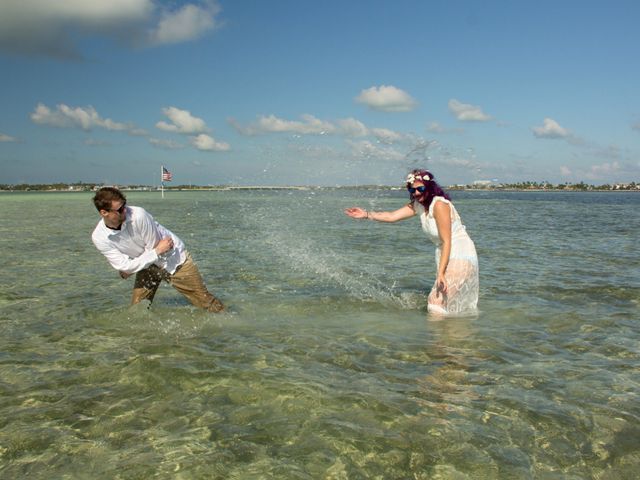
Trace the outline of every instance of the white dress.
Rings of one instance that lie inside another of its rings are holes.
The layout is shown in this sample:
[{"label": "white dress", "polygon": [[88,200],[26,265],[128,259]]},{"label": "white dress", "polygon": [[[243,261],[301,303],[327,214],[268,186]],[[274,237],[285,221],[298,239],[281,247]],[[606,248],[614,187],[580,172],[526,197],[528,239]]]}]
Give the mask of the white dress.
[{"label": "white dress", "polygon": [[436,245],[435,258],[437,267],[439,267],[442,243],[433,213],[434,205],[439,201],[444,202],[449,205],[451,214],[452,242],[450,256],[445,275],[447,283],[447,295],[437,293],[435,281],[428,298],[428,311],[445,315],[463,315],[476,313],[479,291],[479,275],[478,260],[474,243],[467,233],[458,213],[452,203],[443,197],[437,196],[432,200],[428,212],[423,208],[420,217],[422,227],[430,240]]}]

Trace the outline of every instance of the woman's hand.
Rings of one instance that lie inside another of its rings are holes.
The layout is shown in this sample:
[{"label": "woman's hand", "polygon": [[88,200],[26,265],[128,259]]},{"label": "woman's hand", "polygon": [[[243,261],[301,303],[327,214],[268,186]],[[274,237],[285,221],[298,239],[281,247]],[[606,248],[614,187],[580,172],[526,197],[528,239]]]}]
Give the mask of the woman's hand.
[{"label": "woman's hand", "polygon": [[344,210],[344,211],[346,215],[356,219],[361,219],[368,218],[368,214],[367,211],[361,208],[357,207],[351,207],[353,208],[348,208]]}]

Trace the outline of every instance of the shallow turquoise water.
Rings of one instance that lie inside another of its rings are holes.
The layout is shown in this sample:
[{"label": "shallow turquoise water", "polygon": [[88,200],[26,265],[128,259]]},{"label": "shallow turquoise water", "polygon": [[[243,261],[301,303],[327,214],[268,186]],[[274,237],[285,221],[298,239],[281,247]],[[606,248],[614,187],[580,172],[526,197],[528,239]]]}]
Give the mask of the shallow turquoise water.
[{"label": "shallow turquoise water", "polygon": [[0,283],[0,478],[240,479],[499,478],[635,478],[640,467],[640,266],[637,243],[640,195],[631,193],[547,193],[453,192],[454,201],[479,251],[481,283],[479,316],[436,322],[427,318],[425,298],[434,276],[433,248],[422,235],[417,218],[394,226],[351,220],[341,210],[355,204],[378,210],[396,208],[406,201],[399,191],[260,191],[168,192],[164,200],[156,193],[129,193],[129,203],[144,207],[185,241],[212,291],[231,307],[229,314],[213,315],[195,310],[169,286],[161,288],[151,309],[127,307],[133,282],[121,280],[91,244],[90,234],[98,218],[87,194],[0,194],[0,239],[4,268]]}]

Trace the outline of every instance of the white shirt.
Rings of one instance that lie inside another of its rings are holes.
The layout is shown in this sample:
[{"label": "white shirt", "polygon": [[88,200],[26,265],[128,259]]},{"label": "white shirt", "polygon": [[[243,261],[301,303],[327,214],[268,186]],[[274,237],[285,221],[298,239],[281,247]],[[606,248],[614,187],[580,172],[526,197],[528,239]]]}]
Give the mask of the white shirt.
[{"label": "white shirt", "polygon": [[[143,208],[134,206],[127,206],[125,219],[118,231],[106,226],[103,218],[99,221],[92,234],[92,240],[97,249],[105,256],[114,269],[131,274],[139,271],[153,264],[164,269],[172,275],[186,259],[185,245],[177,236],[154,220],[152,216]],[[161,239],[169,235],[173,240],[174,248],[162,255],[158,256],[154,248]]]}]

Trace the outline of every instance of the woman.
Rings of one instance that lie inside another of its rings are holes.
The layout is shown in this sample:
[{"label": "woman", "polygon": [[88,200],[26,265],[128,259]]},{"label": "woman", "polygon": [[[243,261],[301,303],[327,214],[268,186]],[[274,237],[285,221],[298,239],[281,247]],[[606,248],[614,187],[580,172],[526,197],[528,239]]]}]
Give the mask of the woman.
[{"label": "woman", "polygon": [[367,211],[358,207],[345,209],[345,213],[352,218],[394,223],[419,214],[423,229],[427,235],[436,245],[436,254],[437,276],[428,298],[428,311],[436,314],[451,315],[474,313],[477,308],[479,286],[478,261],[475,247],[447,193],[436,183],[432,174],[425,170],[413,170],[407,177],[406,184],[410,197],[410,203],[395,211],[383,212]]}]

